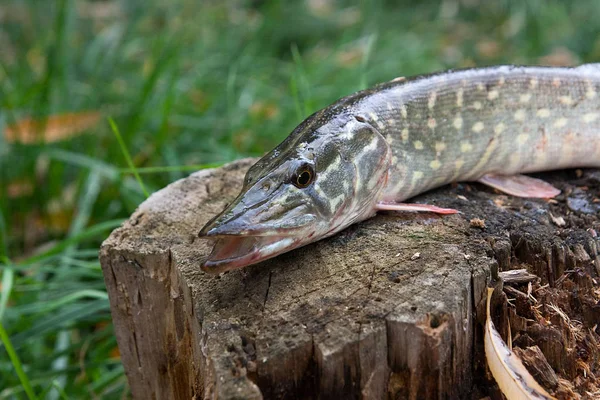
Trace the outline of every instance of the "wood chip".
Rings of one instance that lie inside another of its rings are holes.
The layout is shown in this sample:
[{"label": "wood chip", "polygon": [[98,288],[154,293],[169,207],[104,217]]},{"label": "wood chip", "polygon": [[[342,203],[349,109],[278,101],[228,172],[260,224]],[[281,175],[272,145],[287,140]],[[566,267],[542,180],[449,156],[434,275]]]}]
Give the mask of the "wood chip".
[{"label": "wood chip", "polygon": [[515,270],[503,271],[499,272],[500,277],[504,282],[506,284],[521,284],[531,282],[537,280],[538,276],[530,273],[525,269],[519,269]]},{"label": "wood chip", "polygon": [[519,297],[525,300],[528,298],[527,294],[526,294],[521,291],[510,286],[503,286],[503,291],[508,295],[514,298],[519,298]]},{"label": "wood chip", "polygon": [[560,227],[562,227],[566,225],[566,223],[563,217],[561,216],[556,217],[552,214],[551,213],[549,214],[551,219],[554,224]]},{"label": "wood chip", "polygon": [[483,229],[485,229],[485,220],[483,219],[478,218],[474,218],[470,220],[470,226],[473,227]]},{"label": "wood chip", "polygon": [[530,372],[537,382],[547,389],[555,389],[558,385],[558,378],[555,372],[549,364],[546,358],[538,346],[536,345],[525,349],[515,348],[513,350],[521,359],[526,368]]}]

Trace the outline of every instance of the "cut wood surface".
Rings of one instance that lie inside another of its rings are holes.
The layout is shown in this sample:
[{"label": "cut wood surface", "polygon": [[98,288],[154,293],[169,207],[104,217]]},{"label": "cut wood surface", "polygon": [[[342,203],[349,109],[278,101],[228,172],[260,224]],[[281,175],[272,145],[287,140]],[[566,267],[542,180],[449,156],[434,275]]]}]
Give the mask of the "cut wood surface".
[{"label": "cut wood surface", "polygon": [[[541,175],[565,192],[554,201],[520,199],[499,194],[482,186],[461,184],[432,191],[414,201],[461,209],[461,214],[442,217],[427,213],[384,213],[331,237],[251,267],[216,276],[205,274],[199,267],[211,248],[209,242],[196,236],[202,226],[238,194],[245,172],[254,160],[244,159],[217,169],[199,171],[150,196],[121,228],[114,231],[101,248],[101,262],[110,299],[116,335],[133,396],[138,399],[353,398],[379,399],[384,398],[478,398],[489,394],[483,359],[483,322],[485,318],[485,288],[499,270],[523,268],[540,277],[539,283],[551,288],[565,281],[564,271],[581,271],[590,276],[592,290],[600,272],[599,243],[596,232],[600,232],[597,172],[573,170]],[[552,368],[560,375],[569,363],[569,354],[559,357],[543,344],[540,348]],[[495,307],[498,331],[506,332],[512,309],[498,303]],[[597,312],[590,304],[586,315],[592,331]],[[525,321],[521,331],[530,329]]]}]

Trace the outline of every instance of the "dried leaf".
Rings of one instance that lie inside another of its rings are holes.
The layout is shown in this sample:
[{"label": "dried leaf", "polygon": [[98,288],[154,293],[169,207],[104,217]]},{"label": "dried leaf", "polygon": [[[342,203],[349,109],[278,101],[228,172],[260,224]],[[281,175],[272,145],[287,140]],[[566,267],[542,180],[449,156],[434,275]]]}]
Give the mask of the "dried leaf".
[{"label": "dried leaf", "polygon": [[101,2],[78,2],[76,3],[79,16],[83,18],[98,19],[115,19],[123,17],[123,10],[119,2],[113,1],[103,1]]},{"label": "dried leaf", "polygon": [[485,58],[494,58],[500,55],[502,50],[500,45],[497,41],[486,39],[479,41],[476,45],[477,50],[480,55]]},{"label": "dried leaf", "polygon": [[268,103],[260,101],[257,101],[250,106],[249,110],[249,114],[253,117],[261,119],[267,119],[269,120],[274,118],[279,114],[279,109],[277,105],[272,103]]},{"label": "dried leaf", "polygon": [[485,221],[486,220],[478,218],[474,218],[470,220],[470,226],[475,228],[484,229],[486,228]]},{"label": "dried leaf", "polygon": [[320,17],[325,17],[329,15],[336,10],[334,6],[333,1],[329,0],[309,0],[307,3],[309,11],[315,16]]},{"label": "dried leaf", "polygon": [[32,194],[34,190],[34,187],[32,182],[25,180],[17,180],[19,181],[10,182],[7,187],[6,192],[7,190],[7,196],[12,199],[17,198],[28,196]]},{"label": "dried leaf", "polygon": [[96,111],[91,112],[69,113],[54,115],[47,118],[38,120],[29,118],[23,119],[12,125],[6,127],[4,132],[5,140],[9,143],[19,142],[25,144],[48,143],[64,140],[82,133],[96,124],[97,124],[101,117],[101,113]]},{"label": "dried leaf", "polygon": [[120,353],[119,349],[116,345],[110,352],[110,358],[113,359],[120,359],[121,356]]},{"label": "dried leaf", "polygon": [[551,53],[545,56],[540,58],[540,62],[542,65],[559,66],[566,67],[575,65],[579,63],[578,57],[572,52],[568,49],[564,47],[559,47],[554,49]]},{"label": "dried leaf", "polygon": [[519,399],[555,399],[542,388],[535,380],[527,370],[518,356],[510,350],[499,334],[491,320],[490,303],[494,288],[488,288],[487,303],[487,315],[485,329],[485,351],[487,364],[494,378],[498,384],[502,392],[508,400]]},{"label": "dried leaf", "polygon": [[336,56],[337,64],[341,67],[349,67],[357,64],[363,59],[365,54],[363,48],[358,47],[347,50],[339,52]]}]

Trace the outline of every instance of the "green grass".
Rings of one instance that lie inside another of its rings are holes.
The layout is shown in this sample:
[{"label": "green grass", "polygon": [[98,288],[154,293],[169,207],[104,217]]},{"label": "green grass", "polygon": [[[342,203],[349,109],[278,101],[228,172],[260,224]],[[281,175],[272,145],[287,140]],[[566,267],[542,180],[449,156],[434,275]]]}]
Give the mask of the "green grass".
[{"label": "green grass", "polygon": [[[563,1],[358,1],[259,1],[135,0],[74,1],[3,0],[0,4],[0,248],[1,277],[0,314],[2,341],[0,352],[0,398],[121,398],[129,395],[123,369],[119,361],[102,274],[97,258],[100,242],[151,193],[197,169],[218,165],[245,156],[258,156],[282,140],[305,116],[345,95],[380,81],[448,68],[504,63],[527,64],[554,62],[580,63],[600,60],[600,2],[595,0]],[[56,143],[31,145],[6,143],[3,128],[24,117],[100,109],[105,117],[97,126],[76,137]],[[16,183],[29,185],[29,190],[19,195],[14,193]],[[106,120],[114,119],[113,130]]]},{"label": "green grass", "polygon": [[133,161],[121,134],[113,119],[109,117],[109,123],[114,133],[121,148],[123,155],[125,158],[129,167],[129,169],[135,177],[140,187],[146,198],[150,196],[142,180],[138,171],[133,162]]}]

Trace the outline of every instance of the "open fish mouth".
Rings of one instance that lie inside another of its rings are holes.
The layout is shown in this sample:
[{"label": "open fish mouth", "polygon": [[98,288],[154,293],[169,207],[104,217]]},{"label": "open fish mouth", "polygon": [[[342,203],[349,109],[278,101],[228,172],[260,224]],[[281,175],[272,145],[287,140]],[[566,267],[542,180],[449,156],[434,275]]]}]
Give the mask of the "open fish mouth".
[{"label": "open fish mouth", "polygon": [[220,273],[260,262],[276,256],[299,246],[301,239],[288,236],[222,236],[215,238],[214,248],[201,268],[204,271],[210,273]]}]

